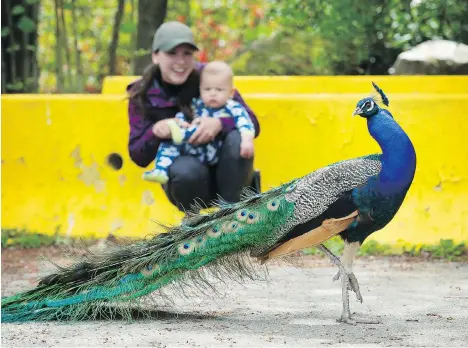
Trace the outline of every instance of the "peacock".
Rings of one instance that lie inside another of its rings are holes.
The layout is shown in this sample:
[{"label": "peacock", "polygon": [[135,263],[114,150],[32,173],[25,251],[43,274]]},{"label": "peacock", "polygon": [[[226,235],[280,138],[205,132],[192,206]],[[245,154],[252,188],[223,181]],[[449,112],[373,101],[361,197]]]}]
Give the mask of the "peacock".
[{"label": "peacock", "polygon": [[[360,318],[351,314],[349,304],[349,290],[354,291],[358,300],[362,302],[358,281],[352,270],[353,261],[360,247],[369,235],[387,225],[398,211],[413,180],[416,166],[416,155],[412,142],[387,109],[378,104],[389,105],[388,96],[373,82],[376,93],[359,101],[353,114],[366,118],[369,133],[380,146],[382,152],[334,163],[262,193],[248,191],[237,204],[219,200],[217,209],[208,213],[193,214],[175,226],[160,225],[161,229],[151,237],[124,244],[118,244],[98,253],[88,253],[69,266],[59,266],[53,273],[41,278],[35,288],[2,299],[2,322],[15,322],[55,320],[90,320],[103,316],[114,319],[118,316],[131,318],[131,309],[154,292],[173,286],[179,286],[184,289],[214,287],[213,280],[238,279],[251,276],[252,267],[259,267],[270,260],[311,247],[318,247],[339,268],[334,280],[341,278],[343,308],[339,321],[350,324],[379,322],[372,319]],[[340,259],[322,244],[337,234],[345,241],[343,254]]]}]

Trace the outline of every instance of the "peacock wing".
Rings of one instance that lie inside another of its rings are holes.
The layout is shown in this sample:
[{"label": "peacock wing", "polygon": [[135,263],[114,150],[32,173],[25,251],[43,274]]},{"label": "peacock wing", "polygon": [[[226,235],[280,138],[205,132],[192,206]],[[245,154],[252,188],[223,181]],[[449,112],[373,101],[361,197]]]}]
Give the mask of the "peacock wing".
[{"label": "peacock wing", "polygon": [[[251,255],[264,260],[268,258],[268,254],[286,243],[286,245],[271,255],[282,255],[304,247],[314,246],[345,230],[357,215],[357,208],[352,199],[352,190],[366,183],[369,178],[378,174],[381,169],[380,155],[372,155],[339,162],[322,168],[298,180],[286,195],[285,200],[294,203],[293,213],[289,219],[272,234],[266,248],[259,248],[252,251]],[[306,233],[307,237],[301,237]]]}]

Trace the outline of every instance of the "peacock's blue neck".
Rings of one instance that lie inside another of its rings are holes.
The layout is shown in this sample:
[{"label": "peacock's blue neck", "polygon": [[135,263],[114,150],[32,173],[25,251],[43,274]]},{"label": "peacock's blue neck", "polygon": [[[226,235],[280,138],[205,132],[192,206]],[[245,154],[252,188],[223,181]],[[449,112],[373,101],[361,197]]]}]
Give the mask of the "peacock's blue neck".
[{"label": "peacock's blue neck", "polygon": [[384,193],[397,192],[403,189],[407,189],[413,180],[416,164],[416,154],[412,143],[407,135],[394,119],[390,116],[386,110],[380,110],[378,114],[368,119],[368,129],[371,136],[375,139],[382,149],[382,168],[378,177],[376,189]]}]

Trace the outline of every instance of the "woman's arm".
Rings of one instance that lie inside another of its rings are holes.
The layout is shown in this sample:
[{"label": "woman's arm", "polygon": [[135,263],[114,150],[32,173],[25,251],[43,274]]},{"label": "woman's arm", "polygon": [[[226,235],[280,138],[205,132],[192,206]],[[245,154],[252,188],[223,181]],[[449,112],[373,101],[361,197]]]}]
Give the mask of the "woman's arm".
[{"label": "woman's arm", "polygon": [[132,160],[140,167],[147,167],[154,159],[161,140],[155,136],[153,130],[153,123],[142,116],[138,111],[138,109],[134,101],[130,98],[128,106],[128,111],[130,127],[130,131],[128,147],[129,154]]}]

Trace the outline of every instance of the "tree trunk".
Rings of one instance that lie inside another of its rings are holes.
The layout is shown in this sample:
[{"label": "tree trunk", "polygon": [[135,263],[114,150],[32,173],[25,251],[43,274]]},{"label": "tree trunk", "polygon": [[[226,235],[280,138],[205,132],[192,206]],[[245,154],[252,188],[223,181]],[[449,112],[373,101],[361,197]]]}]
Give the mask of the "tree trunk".
[{"label": "tree trunk", "polygon": [[56,77],[56,92],[63,92],[65,83],[64,81],[63,66],[62,58],[61,41],[61,37],[63,34],[60,29],[59,1],[60,0],[54,0],[55,20],[55,33],[56,37],[55,48],[55,55],[56,63],[55,61]]},{"label": "tree trunk", "polygon": [[65,51],[66,66],[67,86],[67,91],[73,90],[75,86],[74,83],[72,73],[72,68],[71,55],[70,48],[68,42],[68,33],[66,25],[64,1],[60,0],[58,13],[60,18],[60,24],[62,36],[61,37],[62,41],[62,45]]},{"label": "tree trunk", "polygon": [[124,0],[118,0],[118,7],[115,14],[114,25],[113,29],[112,38],[109,48],[109,75],[116,75],[116,52],[119,40],[120,25],[121,23],[124,11]]},{"label": "tree trunk", "polygon": [[[130,57],[131,62],[130,63],[130,72],[132,75],[135,71],[135,63],[136,65],[135,59],[136,55],[135,55],[137,44],[136,46],[137,38],[137,30],[133,30],[131,36],[131,49],[132,53]],[[131,8],[131,22],[133,26],[137,21],[136,16],[137,18],[137,13],[138,9],[136,7],[136,2],[139,0],[130,0]]]},{"label": "tree trunk", "polygon": [[135,72],[133,73],[140,75],[148,64],[149,65],[151,61],[151,47],[153,35],[157,29],[163,22],[165,18],[167,9],[167,0],[139,0],[138,5],[138,17],[137,40],[137,44],[136,48],[137,52],[142,52],[135,56]]},{"label": "tree trunk", "polygon": [[[21,0],[3,0],[1,3],[2,14],[1,15],[2,31],[1,46],[1,67],[2,71],[1,88],[1,93],[26,93],[37,92],[38,88],[37,42],[37,30],[39,6],[39,2],[32,4],[26,4]],[[15,13],[11,10],[16,7]]]},{"label": "tree trunk", "polygon": [[72,25],[73,36],[73,40],[75,55],[75,67],[77,79],[76,91],[82,91],[84,86],[83,79],[83,71],[81,61],[81,51],[78,44],[79,38],[78,39],[77,20],[77,10],[75,4],[76,0],[72,0],[71,3]]}]

